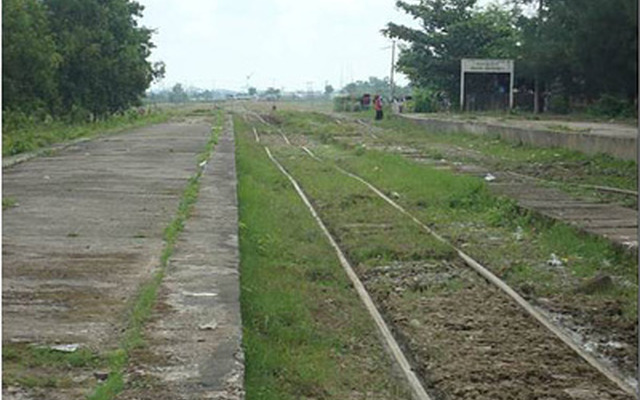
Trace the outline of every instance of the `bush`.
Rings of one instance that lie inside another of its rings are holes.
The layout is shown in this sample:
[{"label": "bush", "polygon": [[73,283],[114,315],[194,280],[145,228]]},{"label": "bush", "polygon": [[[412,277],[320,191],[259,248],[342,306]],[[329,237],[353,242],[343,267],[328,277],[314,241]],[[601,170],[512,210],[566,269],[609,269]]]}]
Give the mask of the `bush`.
[{"label": "bush", "polygon": [[73,105],[70,110],[63,118],[67,123],[72,124],[87,123],[92,121],[92,113],[86,109],[80,106]]},{"label": "bush", "polygon": [[570,111],[570,107],[569,100],[567,96],[563,94],[552,94],[549,98],[549,102],[548,107],[550,112],[558,114],[568,114]]},{"label": "bush", "polygon": [[413,91],[413,98],[410,107],[413,112],[424,113],[434,112],[438,111],[438,101],[437,94],[434,90],[426,88],[415,88]]},{"label": "bush", "polygon": [[34,126],[36,122],[34,117],[26,114],[20,111],[14,111],[4,110],[2,116],[2,128],[3,132],[7,132],[19,130]]},{"label": "bush", "polygon": [[637,111],[633,104],[625,100],[615,96],[607,94],[605,94],[597,101],[587,108],[588,113],[595,116],[610,117],[612,118],[617,117],[629,118],[637,116]]},{"label": "bush", "polygon": [[351,101],[350,96],[338,96],[334,97],[333,102],[334,108],[333,106],[334,111],[339,112],[350,111],[348,108]]}]

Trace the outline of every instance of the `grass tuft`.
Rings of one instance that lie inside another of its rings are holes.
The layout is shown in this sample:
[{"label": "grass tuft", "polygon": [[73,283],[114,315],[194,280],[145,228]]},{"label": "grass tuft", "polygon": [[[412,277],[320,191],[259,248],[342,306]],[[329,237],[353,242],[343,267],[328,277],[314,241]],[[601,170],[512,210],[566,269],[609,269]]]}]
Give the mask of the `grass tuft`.
[{"label": "grass tuft", "polygon": [[11,197],[4,197],[2,200],[2,209],[3,211],[13,207],[16,207],[18,203],[17,202],[15,198]]}]

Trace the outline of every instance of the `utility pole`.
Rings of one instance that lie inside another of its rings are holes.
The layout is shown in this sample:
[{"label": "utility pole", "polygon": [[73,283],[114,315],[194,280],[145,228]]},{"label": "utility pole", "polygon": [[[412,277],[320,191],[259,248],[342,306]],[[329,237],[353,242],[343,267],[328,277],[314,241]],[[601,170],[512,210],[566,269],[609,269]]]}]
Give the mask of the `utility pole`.
[{"label": "utility pole", "polygon": [[390,89],[391,97],[390,101],[393,101],[394,96],[395,92],[394,79],[395,57],[395,49],[396,41],[395,38],[392,42],[392,51],[391,62],[390,83]]},{"label": "utility pole", "polygon": [[[539,59],[537,59],[535,64],[534,87],[534,114],[538,114],[540,111],[539,109],[540,91],[539,77],[540,63]],[[536,46],[540,46],[542,20],[543,4],[543,0],[539,0],[538,9],[538,21],[537,25],[536,34],[538,40]],[[540,57],[540,52],[536,50],[536,58]]]}]

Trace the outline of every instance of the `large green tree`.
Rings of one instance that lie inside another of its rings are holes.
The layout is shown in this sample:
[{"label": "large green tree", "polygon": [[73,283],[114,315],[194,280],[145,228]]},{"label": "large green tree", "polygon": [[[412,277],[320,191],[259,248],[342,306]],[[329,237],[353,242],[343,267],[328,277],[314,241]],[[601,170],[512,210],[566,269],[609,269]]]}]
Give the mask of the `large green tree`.
[{"label": "large green tree", "polygon": [[386,36],[404,41],[407,45],[402,47],[398,61],[398,69],[408,76],[414,86],[429,88],[444,91],[452,101],[456,102],[459,88],[460,62],[461,58],[513,58],[517,55],[520,33],[516,28],[517,14],[509,10],[503,9],[495,5],[483,9],[476,7],[476,0],[423,0],[415,4],[399,0],[396,5],[420,22],[421,29],[415,29],[390,22],[383,31]]},{"label": "large green tree", "polygon": [[63,105],[68,112],[74,107],[80,107],[89,111],[97,118],[138,104],[140,98],[155,76],[155,71],[147,59],[153,46],[151,39],[152,30],[138,26],[137,18],[141,16],[143,7],[135,1],[123,0],[44,0],[50,11],[50,18],[58,49],[63,59],[59,72],[59,91]]},{"label": "large green tree", "polygon": [[569,71],[562,76],[564,83],[572,93],[578,92],[588,99],[594,99],[604,94],[608,94],[632,99],[637,97],[637,24],[638,8],[636,0],[557,0],[546,2],[544,9],[545,16],[541,27],[540,44],[548,49],[553,58],[546,69],[553,68],[557,59],[565,59],[571,62],[566,67]]},{"label": "large green tree", "polygon": [[2,5],[3,34],[2,47],[2,62],[3,70],[2,79],[3,109],[31,114],[35,111],[44,111],[48,113],[52,113],[57,103],[57,70],[62,57],[57,53],[47,16],[47,10],[40,0],[5,0]]},{"label": "large green tree", "polygon": [[3,4],[3,110],[28,115],[39,113],[55,116],[73,115],[103,117],[138,104],[152,80],[164,74],[164,63],[152,64],[147,59],[153,46],[151,39],[152,31],[137,24],[143,10],[141,5],[131,0],[6,0]]}]

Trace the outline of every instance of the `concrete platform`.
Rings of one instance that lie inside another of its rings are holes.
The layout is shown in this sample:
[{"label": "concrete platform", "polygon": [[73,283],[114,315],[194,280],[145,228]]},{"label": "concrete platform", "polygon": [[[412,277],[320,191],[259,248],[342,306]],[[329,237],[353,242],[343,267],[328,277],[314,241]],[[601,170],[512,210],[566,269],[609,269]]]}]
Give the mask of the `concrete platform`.
[{"label": "concrete platform", "polygon": [[619,124],[546,120],[539,121],[502,119],[491,117],[477,117],[473,119],[463,114],[457,115],[435,114],[399,114],[399,116],[425,126],[434,131],[451,132],[464,132],[487,135],[492,134],[508,141],[544,147],[564,147],[590,154],[603,153],[619,158],[630,160],[637,160],[637,141],[638,131],[636,127]]},{"label": "concrete platform", "polygon": [[150,385],[141,390],[134,384],[117,398],[122,399],[216,399],[235,400],[244,398],[244,358],[241,346],[242,336],[239,296],[239,263],[235,152],[232,119],[228,117],[218,144],[201,177],[201,189],[193,212],[188,220],[176,246],[163,282],[158,303],[150,322],[145,329],[145,336],[149,345],[143,355],[134,360],[138,370],[128,378],[134,382],[142,376],[153,377]]},{"label": "concrete platform", "polygon": [[[78,344],[80,348],[104,353],[117,347],[126,319],[127,308],[140,285],[151,277],[164,247],[163,232],[174,216],[185,186],[197,168],[197,154],[203,150],[210,135],[210,124],[191,120],[154,125],[68,146],[52,154],[36,158],[3,170],[3,197],[15,199],[16,205],[3,211],[2,279],[2,345],[21,343],[37,345]],[[26,392],[8,394],[3,386],[3,399],[81,399],[98,385],[91,369],[77,368],[72,380],[58,387],[23,388]]]}]

